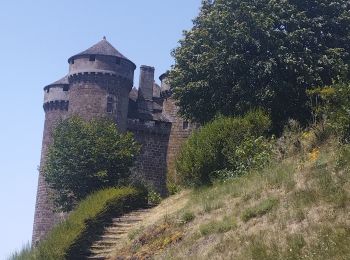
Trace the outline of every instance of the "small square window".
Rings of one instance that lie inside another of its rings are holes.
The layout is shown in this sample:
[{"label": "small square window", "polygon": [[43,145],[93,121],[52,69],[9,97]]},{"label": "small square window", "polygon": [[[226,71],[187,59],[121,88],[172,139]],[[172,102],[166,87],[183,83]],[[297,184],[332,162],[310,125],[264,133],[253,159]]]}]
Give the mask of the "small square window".
[{"label": "small square window", "polygon": [[96,57],[95,55],[90,55],[89,60],[90,61],[95,61]]},{"label": "small square window", "polygon": [[65,85],[63,88],[63,92],[64,90],[65,92],[69,90],[69,85]]}]

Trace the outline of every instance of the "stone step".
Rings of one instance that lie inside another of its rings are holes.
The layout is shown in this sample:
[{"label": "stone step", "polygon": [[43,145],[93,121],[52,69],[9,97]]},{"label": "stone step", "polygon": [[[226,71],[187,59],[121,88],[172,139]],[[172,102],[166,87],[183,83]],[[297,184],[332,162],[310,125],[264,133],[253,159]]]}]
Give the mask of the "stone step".
[{"label": "stone step", "polygon": [[109,246],[98,244],[100,245],[95,244],[97,245],[92,245],[90,248],[90,252],[92,251],[96,252],[94,251],[101,251],[110,250],[110,247]]},{"label": "stone step", "polygon": [[143,215],[151,210],[147,208],[133,211],[121,216],[112,219],[112,223],[105,227],[104,231],[99,240],[95,241],[90,248],[90,254],[86,259],[93,259],[97,260],[101,259],[107,259],[110,253],[112,253],[114,249],[117,245],[119,240],[127,235],[130,231],[133,226],[143,220]]},{"label": "stone step", "polygon": [[107,258],[107,255],[91,255],[93,256],[88,256],[87,259],[96,260],[103,260]]},{"label": "stone step", "polygon": [[93,246],[95,245],[97,246],[102,245],[100,246],[107,245],[105,246],[115,245],[118,240],[119,239],[110,239],[108,240],[101,240],[96,242]]}]

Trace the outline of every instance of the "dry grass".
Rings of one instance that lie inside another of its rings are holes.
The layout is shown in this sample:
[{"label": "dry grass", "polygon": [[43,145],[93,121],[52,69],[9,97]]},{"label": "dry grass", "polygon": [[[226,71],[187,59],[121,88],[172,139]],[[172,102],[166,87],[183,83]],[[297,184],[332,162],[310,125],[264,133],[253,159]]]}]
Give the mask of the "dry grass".
[{"label": "dry grass", "polygon": [[[233,180],[196,190],[183,192],[163,202],[155,210],[154,215],[151,214],[145,218],[144,227],[136,232],[132,240],[127,243],[129,247],[125,247],[124,256],[132,256],[141,259],[145,256],[157,259],[300,259],[350,259],[350,249],[348,245],[350,241],[349,195],[350,189],[350,171],[346,170],[350,165],[350,159],[341,167],[337,166],[338,150],[337,146],[329,142],[315,152],[314,147],[312,157],[306,152],[271,165],[261,172],[254,172]],[[130,247],[142,239],[145,235],[157,233],[154,239],[148,239],[142,247]],[[162,234],[157,232],[167,225]]]}]

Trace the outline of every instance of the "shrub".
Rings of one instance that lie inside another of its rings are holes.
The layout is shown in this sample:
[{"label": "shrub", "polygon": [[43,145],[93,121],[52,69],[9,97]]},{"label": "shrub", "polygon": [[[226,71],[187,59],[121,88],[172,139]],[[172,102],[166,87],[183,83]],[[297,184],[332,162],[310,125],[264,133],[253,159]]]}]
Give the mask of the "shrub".
[{"label": "shrub", "polygon": [[[140,207],[146,204],[144,193],[132,188],[109,188],[97,192],[89,196],[79,204],[75,210],[71,213],[65,221],[58,225],[50,232],[45,240],[40,243],[36,248],[32,249],[31,254],[25,259],[53,259],[83,259],[92,243],[98,236],[102,234],[104,226],[111,223],[113,217],[131,209]],[[23,259],[18,256],[16,259]]]},{"label": "shrub", "polygon": [[151,205],[156,205],[160,204],[160,203],[162,199],[160,194],[153,189],[149,189],[151,190],[148,190],[148,203]]},{"label": "shrub", "polygon": [[188,186],[198,186],[212,183],[213,180],[220,177],[220,171],[227,169],[237,175],[243,173],[247,170],[254,167],[258,167],[268,160],[268,144],[265,139],[261,137],[268,129],[270,125],[270,121],[268,117],[264,112],[257,110],[249,113],[242,117],[229,118],[227,117],[221,117],[206,125],[199,130],[195,132],[187,139],[180,152],[176,162],[176,168],[179,175],[178,178],[181,184]]},{"label": "shrub", "polygon": [[132,165],[140,147],[134,140],[130,133],[124,134],[119,132],[114,122],[107,119],[98,119],[87,122],[78,117],[72,117],[59,123],[56,128],[53,135],[53,143],[49,149],[46,165],[44,169],[45,178],[50,187],[54,190],[54,201],[58,209],[65,211],[70,211],[78,201],[84,198],[91,193],[98,190],[109,187],[114,187],[125,183],[125,181],[130,174],[129,169]]},{"label": "shrub", "polygon": [[325,126],[330,129],[338,136],[340,136],[343,142],[348,143],[350,142],[350,98],[350,83],[339,83],[332,86],[321,88],[316,88],[308,90],[308,95],[310,99],[310,105],[313,111],[314,118],[314,122],[322,121]]}]

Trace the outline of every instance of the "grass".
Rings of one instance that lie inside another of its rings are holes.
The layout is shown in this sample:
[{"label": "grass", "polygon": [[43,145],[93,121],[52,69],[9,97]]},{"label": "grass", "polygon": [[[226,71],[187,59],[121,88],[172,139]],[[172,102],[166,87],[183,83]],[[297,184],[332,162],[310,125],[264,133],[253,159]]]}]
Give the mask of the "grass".
[{"label": "grass", "polygon": [[112,217],[121,213],[128,208],[141,206],[144,202],[145,195],[138,191],[132,188],[109,188],[95,193],[89,196],[79,204],[77,208],[69,216],[66,220],[58,225],[48,234],[47,238],[43,241],[35,248],[29,251],[25,249],[22,253],[13,256],[13,260],[21,259],[50,260],[55,260],[77,258],[84,256],[84,255],[94,239],[96,239],[103,229],[104,225],[111,221]]},{"label": "grass", "polygon": [[254,218],[262,216],[266,214],[274,208],[278,203],[278,199],[273,198],[269,198],[261,202],[257,205],[256,206],[245,209],[241,217],[244,222],[246,222],[251,219]]},{"label": "grass", "polygon": [[310,149],[302,148],[299,152],[275,161],[261,170],[252,172],[236,178],[215,183],[211,186],[182,191],[160,203],[143,221],[142,226],[133,230],[126,239],[124,247],[115,251],[112,257],[166,259],[257,259],[285,260],[314,259],[337,260],[350,259],[350,230],[348,220],[350,208],[350,145],[347,149],[330,140],[321,146],[312,145]]},{"label": "grass", "polygon": [[232,217],[228,216],[226,216],[221,220],[219,221],[215,220],[211,221],[208,223],[200,225],[199,229],[201,234],[204,236],[206,236],[215,233],[225,233],[233,229],[237,226],[236,220]]},{"label": "grass", "polygon": [[25,260],[30,259],[31,255],[31,253],[32,249],[30,244],[29,243],[25,245],[24,245],[20,251],[18,252],[13,253],[8,259],[9,260]]},{"label": "grass", "polygon": [[185,211],[182,215],[180,221],[181,224],[185,224],[190,222],[194,220],[195,218],[195,214],[193,212],[189,211]]}]

